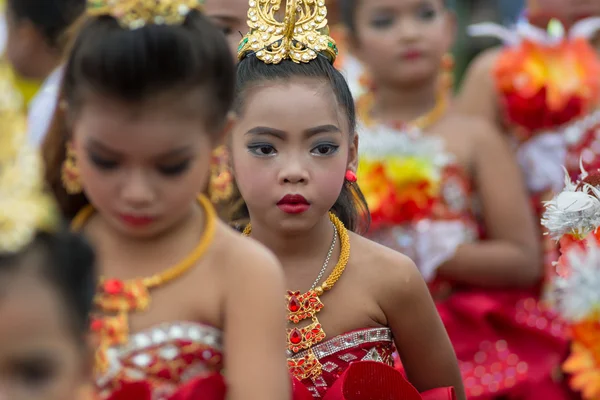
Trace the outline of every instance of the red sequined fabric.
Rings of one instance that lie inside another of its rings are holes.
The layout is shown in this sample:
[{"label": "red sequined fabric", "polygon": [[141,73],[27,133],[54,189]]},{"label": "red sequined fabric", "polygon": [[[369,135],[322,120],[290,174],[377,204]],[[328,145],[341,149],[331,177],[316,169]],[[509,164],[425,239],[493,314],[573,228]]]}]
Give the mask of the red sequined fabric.
[{"label": "red sequined fabric", "polygon": [[109,365],[108,370],[101,376],[96,376],[96,387],[101,399],[108,399],[124,386],[134,383],[142,383],[148,385],[152,393],[152,400],[166,400],[171,396],[181,387],[192,381],[221,371],[223,367],[223,360],[221,344],[221,334],[219,330],[208,326],[194,323],[172,323],[158,326],[146,331],[131,335],[127,344],[119,347],[112,348],[108,351]]}]

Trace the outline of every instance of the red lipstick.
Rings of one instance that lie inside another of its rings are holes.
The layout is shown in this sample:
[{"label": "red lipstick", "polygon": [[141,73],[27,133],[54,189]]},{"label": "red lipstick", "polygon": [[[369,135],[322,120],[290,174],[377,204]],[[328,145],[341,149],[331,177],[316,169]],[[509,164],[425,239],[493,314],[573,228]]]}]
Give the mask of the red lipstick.
[{"label": "red lipstick", "polygon": [[153,217],[143,216],[137,216],[124,214],[120,214],[120,218],[125,224],[135,228],[139,228],[144,227],[153,223],[155,219]]},{"label": "red lipstick", "polygon": [[306,212],[310,207],[310,203],[301,195],[287,195],[282,198],[276,205],[284,212],[288,214],[300,214]]},{"label": "red lipstick", "polygon": [[411,50],[403,51],[401,55],[403,59],[408,60],[415,60],[421,58],[422,54],[423,53],[418,50],[414,49],[409,49]]}]

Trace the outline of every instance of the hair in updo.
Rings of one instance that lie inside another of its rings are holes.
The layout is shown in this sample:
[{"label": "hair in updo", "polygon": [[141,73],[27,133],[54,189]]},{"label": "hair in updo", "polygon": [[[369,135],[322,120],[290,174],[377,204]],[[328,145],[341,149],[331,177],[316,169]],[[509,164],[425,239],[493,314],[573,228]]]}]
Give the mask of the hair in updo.
[{"label": "hair in updo", "polygon": [[38,232],[33,241],[18,253],[14,254],[0,254],[0,286],[9,285],[11,277],[24,273],[38,274],[40,285],[49,285],[60,299],[59,303],[65,311],[65,315],[71,331],[81,345],[86,345],[85,341],[89,327],[88,319],[92,308],[96,284],[95,256],[91,248],[80,235],[71,232],[64,228],[55,233]]},{"label": "hair in updo", "polygon": [[75,38],[66,64],[60,96],[61,104],[67,106],[57,108],[52,126],[44,144],[43,151],[47,173],[46,177],[65,215],[70,219],[88,202],[84,194],[72,196],[67,194],[61,183],[61,168],[66,156],[66,144],[70,138],[69,121],[86,103],[86,96],[90,93],[97,93],[108,98],[135,104],[139,104],[163,94],[190,93],[197,90],[205,100],[198,105],[198,112],[204,119],[207,128],[216,138],[223,128],[234,98],[235,64],[224,34],[212,24],[207,17],[193,9],[181,25],[167,25],[149,24],[134,30],[126,29],[120,26],[117,20],[110,16],[88,17],[82,21]]},{"label": "hair in updo", "polygon": [[[347,123],[352,136],[356,134],[356,112],[353,98],[347,83],[341,73],[335,69],[328,58],[322,55],[307,63],[299,64],[289,60],[284,60],[278,64],[272,64],[268,65],[258,59],[254,54],[250,54],[239,63],[237,69],[236,94],[233,110],[242,114],[247,90],[257,86],[266,81],[278,81],[285,82],[295,78],[307,78],[321,81],[329,85],[335,96],[339,107],[343,110],[347,118]],[[370,216],[366,201],[357,183],[352,183],[345,181],[341,192],[331,211],[335,213],[349,230],[357,232],[363,232],[367,230],[370,222]],[[248,220],[248,210],[239,194],[233,198],[233,211],[230,218],[234,223],[238,221],[243,222]]]},{"label": "hair in updo", "polygon": [[43,36],[47,44],[53,48],[62,49],[64,46],[64,34],[71,25],[85,10],[86,0],[8,0],[8,7],[11,13],[17,21],[29,21]]}]

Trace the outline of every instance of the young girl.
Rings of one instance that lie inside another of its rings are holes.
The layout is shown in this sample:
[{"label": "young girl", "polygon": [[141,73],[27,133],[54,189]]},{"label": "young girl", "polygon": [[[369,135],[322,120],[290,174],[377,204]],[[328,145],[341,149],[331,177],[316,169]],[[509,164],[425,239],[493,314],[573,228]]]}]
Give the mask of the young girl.
[{"label": "young girl", "polygon": [[351,2],[354,11],[347,20],[354,50],[369,71],[372,81],[370,92],[356,101],[362,126],[359,175],[373,218],[369,237],[410,256],[428,281],[439,311],[456,351],[466,388],[468,398],[489,399],[505,396],[509,398],[551,398],[539,381],[544,381],[553,390],[551,375],[565,348],[564,342],[555,336],[558,330],[552,319],[536,302],[536,286],[541,276],[537,235],[533,216],[529,209],[518,169],[504,140],[485,122],[449,112],[450,80],[443,72],[450,73],[451,63],[447,55],[453,38],[453,19],[443,0],[372,0]]},{"label": "young girl", "polygon": [[42,163],[38,153],[26,145],[25,118],[22,112],[22,102],[9,80],[9,69],[3,65],[0,69],[0,130],[1,134],[0,169],[0,204],[2,211],[0,218],[0,318],[0,399],[60,400],[78,400],[90,377],[91,361],[88,343],[88,315],[91,309],[95,278],[93,252],[79,237],[62,230],[54,201],[43,189]]},{"label": "young girl", "polygon": [[234,64],[224,36],[201,13],[200,4],[194,0],[165,0],[157,1],[89,2],[88,17],[75,40],[65,68],[60,109],[44,146],[48,180],[74,230],[83,232],[97,248],[101,280],[96,292],[94,317],[91,326],[100,343],[96,357],[96,385],[102,399],[119,389],[127,391],[128,383],[147,383],[154,399],[165,399],[182,386],[209,374],[226,370],[229,399],[286,399],[289,393],[289,378],[285,371],[281,274],[278,264],[270,253],[234,232],[216,219],[213,207],[200,192],[207,186],[211,149],[222,140],[234,92]]},{"label": "young girl", "polygon": [[65,34],[69,27],[85,11],[85,0],[49,0],[41,2],[34,0],[7,0],[6,14],[7,28],[6,54],[18,75],[32,81],[44,82],[31,103],[29,109],[29,136],[30,142],[36,145],[41,145],[50,123],[56,104],[60,82],[62,61],[66,45]]},{"label": "young girl", "polygon": [[[332,390],[339,390],[339,376],[349,377],[355,361],[379,361],[378,365],[391,364],[394,345],[399,349],[409,379],[420,392],[444,386],[455,386],[459,398],[464,399],[462,385],[454,354],[426,286],[412,262],[400,254],[378,245],[354,233],[361,228],[361,214],[367,211],[355,178],[357,163],[358,138],[355,132],[355,113],[352,96],[343,77],[332,65],[337,53],[335,42],[327,35],[326,7],[319,1],[287,1],[283,23],[277,19],[277,13],[282,11],[284,2],[250,1],[249,19],[250,33],[241,41],[237,80],[237,95],[234,108],[237,119],[231,138],[232,166],[245,206],[232,216],[233,220],[251,219],[243,232],[264,244],[280,258],[286,275],[288,320],[288,365],[292,374],[304,383],[316,398],[327,397]],[[355,398],[396,398],[399,394],[393,387],[398,381],[385,379],[386,374],[364,371],[343,390],[362,387],[362,395]],[[378,377],[380,384],[360,386]]]}]

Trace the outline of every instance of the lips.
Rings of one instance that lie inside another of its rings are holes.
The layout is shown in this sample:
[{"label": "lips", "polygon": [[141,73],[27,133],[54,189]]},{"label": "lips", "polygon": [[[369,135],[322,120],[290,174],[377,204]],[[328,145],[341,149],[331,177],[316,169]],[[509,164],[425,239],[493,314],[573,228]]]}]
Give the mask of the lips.
[{"label": "lips", "polygon": [[120,217],[123,222],[127,225],[138,228],[147,226],[154,222],[155,218],[147,216],[137,216],[133,215],[121,214]]},{"label": "lips", "polygon": [[422,56],[422,52],[416,49],[409,49],[411,50],[404,51],[401,55],[403,59],[412,60],[420,58]]},{"label": "lips", "polygon": [[283,197],[276,205],[284,212],[288,214],[300,214],[306,212],[310,207],[310,203],[301,195],[296,194],[292,195],[291,194]]}]

